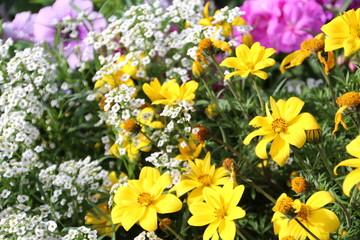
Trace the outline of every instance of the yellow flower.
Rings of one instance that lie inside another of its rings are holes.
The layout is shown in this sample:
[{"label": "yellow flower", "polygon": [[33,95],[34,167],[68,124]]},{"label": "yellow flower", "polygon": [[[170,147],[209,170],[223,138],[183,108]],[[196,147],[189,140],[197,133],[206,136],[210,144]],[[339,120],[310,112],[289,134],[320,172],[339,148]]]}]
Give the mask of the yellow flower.
[{"label": "yellow flower", "polygon": [[180,139],[179,142],[178,146],[180,153],[180,154],[175,157],[175,159],[180,160],[186,161],[187,160],[192,160],[199,156],[202,150],[203,144],[201,144],[201,143],[197,145],[194,141],[188,140],[190,141],[183,140],[185,139]]},{"label": "yellow flower", "polygon": [[351,189],[358,183],[360,182],[360,134],[356,139],[352,140],[346,147],[347,152],[356,158],[351,159],[348,159],[341,162],[334,168],[334,172],[337,176],[337,168],[341,166],[345,166],[352,167],[356,168],[356,169],[350,172],[345,178],[343,184],[343,191],[349,198]]},{"label": "yellow flower", "polygon": [[325,51],[330,51],[341,48],[344,48],[344,55],[349,56],[353,54],[360,49],[360,30],[359,26],[360,22],[360,9],[356,10],[352,9],[348,11],[335,18],[331,21],[323,26],[321,29],[327,36],[325,40]]},{"label": "yellow flower", "polygon": [[199,84],[196,81],[192,80],[182,84],[180,87],[175,78],[165,83],[159,87],[159,82],[155,78],[156,83],[148,85],[144,84],[143,89],[145,93],[149,98],[155,100],[152,100],[152,104],[172,105],[184,100],[191,102],[195,97],[194,93],[197,89]]},{"label": "yellow flower", "polygon": [[[207,2],[204,8],[203,15],[204,13],[204,18],[201,19],[199,23],[200,25],[205,26],[216,26],[216,28],[217,30],[221,28],[223,30],[222,35],[226,37],[230,36],[230,35],[232,32],[233,27],[231,26],[236,26],[245,25],[246,23],[244,19],[240,17],[236,17],[232,23],[229,23],[225,21],[220,21],[216,23],[214,23],[212,22],[216,19],[214,17],[209,15],[209,8],[210,2]],[[214,16],[219,13],[220,13],[220,10],[219,10],[215,12]]]},{"label": "yellow flower", "polygon": [[[274,206],[273,211],[275,211],[272,220],[274,227],[274,231],[276,235],[279,235],[279,239],[289,239],[291,237],[298,240],[304,240],[306,239],[315,240],[296,220],[300,221],[305,227],[321,240],[328,240],[331,233],[337,230],[340,226],[340,222],[336,214],[329,210],[321,207],[327,204],[335,201],[331,194],[326,191],[320,191],[315,193],[304,203],[297,199],[293,201],[284,194],[281,195],[277,201],[276,205],[279,205],[279,207]],[[286,209],[286,211],[281,211],[282,209]]]},{"label": "yellow flower", "polygon": [[329,70],[333,68],[335,64],[333,51],[329,51],[327,54],[327,60],[323,57],[324,51],[324,43],[325,35],[322,33],[316,36],[312,39],[308,39],[302,42],[301,49],[290,54],[285,57],[282,62],[280,66],[280,70],[283,75],[285,70],[299,65],[303,63],[303,61],[311,55],[316,54],[319,60],[324,66],[325,73],[329,75]]},{"label": "yellow flower", "polygon": [[157,228],[157,213],[163,214],[172,213],[178,211],[182,208],[182,202],[175,196],[171,194],[162,194],[166,187],[171,184],[171,178],[169,174],[164,174],[160,176],[160,172],[156,168],[148,167],[143,167],[138,180],[128,180],[129,185],[120,187],[115,193],[114,198],[115,205],[111,212],[111,216],[113,223],[121,223],[125,230],[128,231],[134,224],[138,222],[142,228],[148,231],[155,231]]},{"label": "yellow flower", "polygon": [[304,105],[303,101],[296,97],[292,97],[286,101],[281,99],[276,102],[271,96],[270,101],[272,112],[271,114],[267,105],[266,108],[266,117],[258,116],[252,119],[249,124],[255,127],[261,127],[248,135],[243,142],[245,145],[249,145],[252,139],[257,136],[266,136],[256,145],[255,152],[260,159],[268,159],[266,148],[267,143],[273,141],[270,150],[270,154],[273,160],[281,166],[284,165],[290,154],[290,144],[300,148],[303,146],[306,141],[306,137],[305,130],[316,129],[321,129],[314,117],[309,113],[303,113],[299,114]]},{"label": "yellow flower", "polygon": [[195,77],[201,77],[205,71],[205,69],[202,65],[200,61],[194,61],[192,64],[192,72]]},{"label": "yellow flower", "polygon": [[124,133],[117,133],[117,138],[119,138],[124,139],[118,143],[114,143],[109,150],[112,155],[118,158],[122,156],[122,155],[126,155],[128,157],[129,161],[134,162],[138,160],[140,155],[140,151],[145,152],[147,152],[151,150],[151,141],[142,133],[140,133],[135,136],[130,137],[126,134]]},{"label": "yellow flower", "polygon": [[275,59],[268,58],[277,51],[272,48],[265,49],[262,45],[261,47],[259,42],[255,42],[250,49],[246,44],[242,44],[236,48],[236,57],[229,57],[222,61],[221,66],[225,66],[231,68],[238,69],[238,71],[234,71],[230,73],[225,76],[225,80],[229,78],[234,75],[240,75],[244,78],[250,74],[255,75],[262,79],[266,80],[268,76],[266,72],[259,70],[271,66],[275,64]]},{"label": "yellow flower", "polygon": [[339,124],[341,124],[345,129],[349,129],[348,128],[343,118],[342,113],[349,108],[355,107],[360,104],[360,92],[351,91],[351,92],[346,93],[339,97],[338,98],[336,101],[336,102],[341,108],[336,112],[334,122],[335,122],[335,126],[333,131],[332,134],[334,135],[335,133],[338,129]]},{"label": "yellow flower", "polygon": [[219,185],[224,185],[225,183],[230,181],[227,171],[222,167],[216,169],[215,165],[211,165],[211,155],[209,151],[203,160],[199,159],[195,159],[195,162],[188,160],[191,170],[183,169],[191,174],[182,175],[181,181],[175,188],[178,197],[179,197],[188,192],[191,191],[187,198],[187,202],[189,206],[194,202],[204,200],[203,195],[203,190],[206,186],[216,190],[220,189]]},{"label": "yellow flower", "polygon": [[244,191],[244,185],[239,185],[233,189],[232,183],[227,183],[221,189],[217,190],[209,188],[205,188],[203,192],[204,196],[205,202],[197,202],[191,205],[189,209],[193,216],[188,220],[188,224],[194,226],[201,226],[208,225],[203,235],[203,240],[212,239],[219,239],[219,234],[222,239],[230,240],[235,238],[236,230],[235,219],[243,218],[246,213],[242,208],[237,206],[237,205],[241,198]]}]

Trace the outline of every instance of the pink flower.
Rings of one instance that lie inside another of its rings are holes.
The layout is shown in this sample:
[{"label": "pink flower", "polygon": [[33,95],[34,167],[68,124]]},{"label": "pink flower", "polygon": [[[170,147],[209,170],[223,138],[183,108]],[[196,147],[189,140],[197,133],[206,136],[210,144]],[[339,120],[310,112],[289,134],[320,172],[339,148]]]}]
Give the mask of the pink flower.
[{"label": "pink flower", "polygon": [[15,41],[30,41],[30,42],[34,41],[34,30],[33,32],[35,14],[31,14],[31,13],[32,12],[28,11],[27,12],[23,12],[16,14],[14,20],[11,22],[4,22],[3,25],[3,38],[6,39],[11,38]]},{"label": "pink flower", "polygon": [[319,33],[321,27],[326,21],[328,18],[328,13],[323,10],[320,4],[319,4],[314,0],[247,0],[241,8],[241,11],[245,11],[246,13],[243,17],[249,25],[255,28],[250,32],[253,36],[254,42],[258,41],[267,48],[274,48],[280,52],[291,52],[299,49],[301,42],[314,36],[310,32]]},{"label": "pink flower", "polygon": [[[35,18],[34,31],[35,42],[46,42],[53,46],[55,41],[56,40],[62,44],[64,54],[67,59],[68,63],[71,68],[75,68],[79,66],[81,61],[87,61],[93,59],[93,49],[83,41],[87,36],[88,32],[92,31],[99,32],[103,30],[106,26],[106,21],[101,14],[93,11],[93,3],[89,0],[58,0],[51,6],[42,8]],[[59,28],[61,32],[58,39],[55,39]]]}]

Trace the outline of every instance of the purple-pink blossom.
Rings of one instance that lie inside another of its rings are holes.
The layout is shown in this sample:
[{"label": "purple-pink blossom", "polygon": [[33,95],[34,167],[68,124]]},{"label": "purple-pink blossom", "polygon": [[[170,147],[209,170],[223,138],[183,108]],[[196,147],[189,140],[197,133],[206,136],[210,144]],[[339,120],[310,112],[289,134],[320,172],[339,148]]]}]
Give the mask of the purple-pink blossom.
[{"label": "purple-pink blossom", "polygon": [[262,46],[274,48],[279,52],[291,52],[299,49],[302,42],[307,39],[313,38],[314,33],[319,33],[321,27],[329,17],[328,13],[323,9],[321,5],[314,0],[247,0],[240,9],[246,13],[243,17],[249,25],[255,28],[250,32],[253,36],[254,42],[260,42]]},{"label": "purple-pink blossom", "polygon": [[[67,57],[68,63],[71,68],[79,67],[81,61],[87,61],[93,59],[93,52],[92,47],[85,43],[84,40],[87,36],[88,32],[92,31],[99,32],[105,29],[107,23],[103,16],[100,13],[93,11],[93,3],[89,0],[58,0],[51,6],[42,8],[37,15],[34,22],[34,38],[37,43],[46,42],[52,46],[56,41],[60,44],[58,46],[63,48],[64,55]],[[58,36],[59,35],[59,39],[54,39]],[[56,35],[59,30],[60,34]]]},{"label": "purple-pink blossom", "polygon": [[23,12],[16,14],[14,20],[11,22],[4,22],[3,25],[3,36],[1,36],[5,39],[11,38],[15,41],[28,41],[33,42],[34,40],[34,30],[33,28],[34,24],[34,20],[37,14],[33,14],[29,11],[25,11],[27,12]]}]

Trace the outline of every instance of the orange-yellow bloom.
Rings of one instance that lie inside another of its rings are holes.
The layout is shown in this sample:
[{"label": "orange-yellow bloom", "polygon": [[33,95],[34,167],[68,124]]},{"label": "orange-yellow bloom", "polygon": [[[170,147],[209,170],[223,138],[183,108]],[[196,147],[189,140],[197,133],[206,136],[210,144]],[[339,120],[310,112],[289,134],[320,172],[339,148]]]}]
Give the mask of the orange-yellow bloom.
[{"label": "orange-yellow bloom", "polygon": [[356,169],[350,172],[345,178],[343,184],[343,190],[346,196],[350,197],[350,192],[353,187],[358,183],[360,182],[360,136],[357,136],[357,138],[350,142],[346,147],[347,152],[356,158],[351,159],[348,159],[341,162],[334,168],[334,172],[337,176],[337,168],[341,166],[346,166],[356,168]]},{"label": "orange-yellow bloom", "polygon": [[122,186],[115,192],[114,199],[115,205],[111,212],[111,216],[113,223],[121,223],[125,230],[128,231],[135,223],[139,223],[140,226],[147,231],[155,231],[157,228],[157,213],[163,214],[175,212],[179,211],[182,207],[182,202],[175,196],[171,194],[161,194],[167,186],[171,184],[171,178],[169,174],[164,174],[160,176],[160,172],[156,168],[148,167],[143,167],[138,180],[128,180],[128,186]]},{"label": "orange-yellow bloom", "polygon": [[203,195],[203,191],[205,187],[209,187],[215,190],[220,190],[220,185],[224,185],[225,183],[230,181],[227,171],[222,167],[218,168],[217,169],[215,165],[211,165],[211,154],[208,152],[203,160],[199,159],[195,159],[195,161],[188,161],[190,166],[191,170],[187,169],[183,169],[191,174],[183,175],[182,176],[180,183],[174,188],[176,191],[179,197],[188,192],[191,191],[188,197],[187,202],[189,206],[194,202],[204,200]]},{"label": "orange-yellow bloom", "polygon": [[267,143],[273,141],[270,150],[270,154],[273,160],[281,166],[283,166],[290,155],[290,144],[300,148],[306,143],[306,137],[305,130],[316,129],[320,129],[319,125],[313,116],[309,113],[303,113],[299,114],[304,105],[303,101],[296,97],[292,97],[286,101],[281,99],[276,102],[271,96],[270,101],[272,112],[271,114],[267,105],[266,108],[266,117],[258,116],[252,119],[249,124],[255,127],[260,127],[260,128],[251,133],[245,138],[243,142],[245,145],[249,145],[252,139],[257,136],[266,136],[256,145],[255,152],[260,159],[268,159],[266,148]]},{"label": "orange-yellow bloom", "polygon": [[275,64],[275,60],[269,57],[277,51],[272,48],[267,48],[260,46],[260,42],[255,42],[250,48],[246,45],[242,44],[236,48],[236,57],[229,57],[222,61],[221,66],[237,69],[237,70],[230,73],[225,76],[225,80],[228,79],[234,75],[240,75],[244,78],[250,74],[255,75],[264,80],[268,77],[267,73],[260,70],[262,69],[271,66]]},{"label": "orange-yellow bloom", "polygon": [[275,212],[272,219],[274,226],[274,231],[276,235],[279,235],[279,239],[289,239],[289,237],[299,240],[303,240],[307,239],[314,240],[316,239],[304,229],[296,220],[296,219],[317,237],[321,240],[328,240],[331,233],[337,230],[341,224],[335,213],[327,209],[321,208],[331,202],[335,202],[333,197],[328,191],[320,191],[315,193],[304,203],[297,199],[293,201],[292,199],[283,194],[279,197],[273,210]]},{"label": "orange-yellow bloom", "polygon": [[280,70],[284,75],[285,70],[302,64],[304,60],[313,54],[317,55],[319,60],[324,66],[325,73],[329,75],[329,70],[335,66],[334,55],[332,51],[327,52],[327,59],[323,58],[324,50],[324,43],[325,35],[323,34],[319,34],[312,39],[308,39],[302,42],[301,49],[290,54],[285,57],[282,62],[280,66]]},{"label": "orange-yellow bloom", "polygon": [[342,113],[349,108],[355,107],[359,105],[360,103],[360,92],[351,91],[351,92],[346,93],[339,97],[338,98],[336,101],[336,102],[341,108],[336,112],[334,122],[335,122],[335,126],[333,131],[332,134],[334,135],[335,133],[338,129],[339,124],[341,124],[345,129],[349,129],[348,128],[343,118]]},{"label": "orange-yellow bloom", "polygon": [[187,141],[183,139],[179,139],[179,143],[178,146],[180,153],[180,154],[175,157],[175,159],[180,160],[186,161],[187,160],[192,160],[198,157],[202,150],[203,144],[197,144],[192,140]]},{"label": "orange-yellow bloom", "polygon": [[325,51],[330,51],[341,48],[344,48],[344,55],[349,56],[357,52],[360,48],[360,30],[359,26],[360,22],[360,8],[356,10],[352,9],[346,12],[335,18],[328,23],[324,25],[321,29],[327,36],[325,40]]},{"label": "orange-yellow bloom", "polygon": [[233,189],[232,183],[229,182],[223,186],[223,188],[216,190],[209,188],[205,188],[203,192],[204,198],[206,202],[196,202],[189,207],[190,212],[194,215],[188,220],[189,225],[196,226],[201,226],[208,225],[203,235],[203,240],[214,239],[219,239],[219,234],[222,239],[230,240],[235,238],[236,230],[235,219],[243,218],[245,216],[245,212],[242,208],[237,206],[237,205],[241,198],[244,191],[244,185],[239,185]]}]

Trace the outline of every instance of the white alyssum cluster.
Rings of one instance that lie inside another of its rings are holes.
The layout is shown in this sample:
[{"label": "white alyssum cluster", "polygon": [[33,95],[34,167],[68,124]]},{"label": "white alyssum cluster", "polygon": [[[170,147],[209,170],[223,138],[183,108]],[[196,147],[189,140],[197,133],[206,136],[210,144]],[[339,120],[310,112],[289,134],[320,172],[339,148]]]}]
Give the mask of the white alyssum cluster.
[{"label": "white alyssum cluster", "polygon": [[62,238],[57,235],[57,225],[54,221],[45,219],[41,216],[37,215],[29,215],[22,211],[17,211],[11,208],[6,208],[0,212],[0,239],[15,240],[43,239],[44,240],[59,240]]},{"label": "white alyssum cluster", "polygon": [[162,238],[158,237],[155,232],[148,232],[144,231],[139,234],[139,235],[134,238],[134,240],[162,240]]},{"label": "white alyssum cluster", "polygon": [[98,191],[105,191],[105,187],[108,187],[112,184],[108,176],[110,173],[102,168],[97,160],[91,161],[91,157],[88,157],[83,160],[70,160],[62,163],[57,167],[55,164],[43,170],[39,173],[39,179],[42,184],[42,189],[48,196],[53,205],[56,206],[56,212],[57,218],[71,218],[75,211],[82,212],[81,204],[85,202],[85,198],[90,198],[91,192]]},{"label": "white alyssum cluster", "polygon": [[62,240],[96,240],[97,238],[97,231],[95,230],[91,230],[91,229],[84,226],[80,226],[82,227],[74,228],[70,229],[67,234],[63,237],[62,236]]}]

